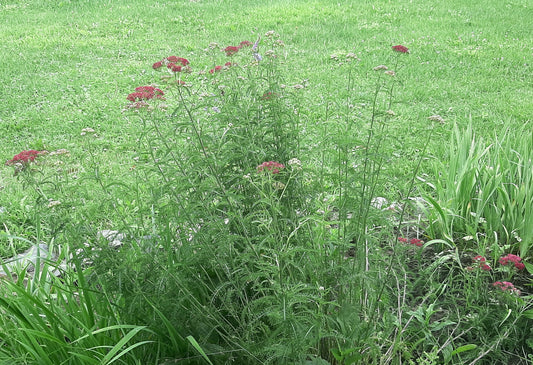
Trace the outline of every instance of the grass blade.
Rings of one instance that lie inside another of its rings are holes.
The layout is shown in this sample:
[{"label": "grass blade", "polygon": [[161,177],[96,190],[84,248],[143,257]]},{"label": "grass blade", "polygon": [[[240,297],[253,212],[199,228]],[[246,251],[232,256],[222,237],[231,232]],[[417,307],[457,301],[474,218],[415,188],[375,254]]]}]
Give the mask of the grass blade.
[{"label": "grass blade", "polygon": [[210,365],[214,365],[213,364],[204,351],[195,339],[191,336],[187,336],[187,339],[191,344],[201,355]]}]

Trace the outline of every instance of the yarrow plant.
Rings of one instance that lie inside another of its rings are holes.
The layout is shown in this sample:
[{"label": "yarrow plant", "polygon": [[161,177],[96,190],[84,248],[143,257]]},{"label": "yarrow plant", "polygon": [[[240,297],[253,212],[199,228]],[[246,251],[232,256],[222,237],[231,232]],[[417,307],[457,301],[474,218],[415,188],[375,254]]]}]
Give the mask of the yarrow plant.
[{"label": "yarrow plant", "polygon": [[[490,265],[485,261],[487,261],[485,257],[480,255],[476,255],[472,260],[474,264],[482,270],[485,271],[491,271],[492,269]],[[472,270],[475,268],[470,266],[471,267],[467,267],[467,270]]]},{"label": "yarrow plant", "polygon": [[[110,277],[111,287],[133,286],[124,295],[125,313],[153,313],[148,318],[155,318],[154,309],[171,317],[155,323],[162,332],[171,324],[179,332],[175,339],[207,327],[213,336],[198,332],[198,338],[209,338],[203,345],[210,349],[243,347],[256,361],[279,356],[276,363],[292,363],[310,348],[320,347],[312,356],[321,357],[329,363],[354,363],[342,353],[363,354],[365,348],[345,348],[369,340],[381,327],[381,313],[389,313],[382,299],[389,295],[389,279],[394,281],[396,257],[392,256],[384,277],[381,270],[369,270],[376,252],[383,253],[381,245],[372,246],[374,214],[370,209],[384,163],[382,137],[386,120],[396,115],[391,109],[396,67],[376,66],[378,83],[371,113],[368,141],[364,149],[353,154],[360,144],[360,135],[352,140],[354,120],[348,115],[336,134],[343,140],[326,139],[321,153],[307,155],[304,170],[300,161],[303,132],[297,93],[305,93],[306,82],[285,79],[279,68],[282,43],[273,31],[262,36],[267,46],[263,52],[265,60],[259,53],[261,36],[253,45],[245,40],[237,46],[210,45],[204,52],[212,56],[196,74],[186,75],[191,63],[172,55],[152,64],[153,74],[163,72],[161,79],[179,81],[188,76],[187,87],[171,88],[173,82],[165,81],[161,91],[144,98],[130,97],[131,102],[152,102],[164,97],[166,106],[174,104],[172,113],[150,113],[142,116],[145,132],[140,142],[153,163],[144,165],[151,184],[157,184],[146,211],[154,216],[150,230],[159,236],[164,250],[154,250],[140,258],[144,270],[137,270],[127,284]],[[465,272],[466,281],[476,285],[472,302],[485,299],[476,293],[490,289],[494,280],[508,280],[494,285],[503,291],[515,293],[508,277],[495,277],[485,256],[477,255],[472,260],[477,271],[474,275]],[[425,241],[413,235],[399,238],[399,253],[406,251],[419,257],[418,264],[408,266],[413,270],[434,270],[436,265],[427,266],[425,259],[439,249],[437,244],[423,251]],[[325,316],[334,324],[338,319],[343,327],[323,329],[330,333],[349,328],[364,328],[347,341],[324,341],[321,324]],[[277,338],[295,337],[302,343],[273,355],[270,340],[274,330]],[[416,332],[417,325],[398,317],[397,323],[407,323],[390,349]],[[188,311],[168,311],[165,295],[178,291],[186,294],[175,299]],[[360,363],[374,363],[380,356],[378,348],[372,356],[362,356]],[[418,304],[422,312],[425,299],[415,304],[405,298],[398,310]],[[350,318],[338,318],[335,308],[350,308]],[[129,276],[132,269],[118,262],[120,270],[103,269],[105,273],[124,271]],[[397,45],[389,53],[410,53],[406,46]],[[450,255],[443,255],[437,263],[455,265]],[[303,252],[313,253],[313,260],[295,261]],[[177,358],[175,346],[163,349],[169,358]],[[417,355],[428,349],[422,344],[408,349]],[[151,277],[136,280],[140,271]],[[144,300],[143,295],[153,297],[153,304]],[[395,62],[410,58],[398,54]],[[315,158],[322,158],[323,164],[313,164]],[[177,269],[175,264],[179,259],[184,269]],[[504,258],[516,265],[514,256]],[[306,334],[295,336],[295,328]],[[156,280],[165,285],[148,285]],[[254,333],[240,330],[254,327]],[[148,92],[143,86],[136,93]],[[343,262],[351,263],[347,272]],[[455,280],[462,289],[465,282]],[[384,229],[385,236],[394,230]],[[225,362],[220,354],[217,363]],[[410,290],[406,284],[403,296]],[[437,325],[450,326],[444,321]],[[418,287],[411,290],[418,295]]]},{"label": "yarrow plant", "polygon": [[[211,74],[214,74],[215,72],[219,72],[224,69],[224,66],[216,65],[218,66],[216,66],[212,69],[209,70],[210,75]],[[227,64],[226,62],[226,67],[232,66],[230,65],[232,64],[228,62]]]},{"label": "yarrow plant", "polygon": [[131,102],[125,109],[145,109],[151,108],[147,101],[152,99],[165,100],[164,93],[162,90],[153,86],[140,86],[135,89],[135,92],[131,93],[127,96],[127,100]]},{"label": "yarrow plant", "polygon": [[240,49],[244,47],[248,47],[252,46],[252,43],[250,41],[246,40],[245,41],[241,41],[239,44],[239,46],[228,46],[223,50],[226,54],[228,56],[232,56],[237,53],[238,53]]},{"label": "yarrow plant", "polygon": [[514,284],[510,283],[512,282],[504,281],[497,281],[492,284],[495,288],[498,288],[505,292],[509,292],[513,294],[515,294],[519,296],[521,293],[519,289],[515,288]]},{"label": "yarrow plant", "polygon": [[[152,67],[155,70],[159,70],[165,65],[167,66],[166,67],[174,72],[180,72],[182,71],[182,67],[188,66],[190,62],[185,58],[174,56],[170,56],[166,58],[153,64]],[[181,64],[181,66],[176,64]]]},{"label": "yarrow plant", "polygon": [[227,56],[231,56],[235,54],[239,51],[240,47],[230,46],[229,46],[225,48],[224,51],[225,52]]},{"label": "yarrow plant", "polygon": [[25,150],[16,155],[11,159],[7,161],[6,161],[5,165],[14,165],[18,163],[25,165],[29,164],[31,162],[35,161],[35,160],[38,156],[43,155],[47,153],[47,151],[27,150]]},{"label": "yarrow plant", "polygon": [[278,162],[272,161],[267,161],[269,162],[264,162],[258,166],[257,167],[257,172],[260,173],[266,171],[272,172],[272,174],[278,174],[281,170],[285,168],[286,167],[282,164]]},{"label": "yarrow plant", "polygon": [[515,268],[519,270],[523,270],[526,266],[521,262],[522,258],[516,255],[512,254],[506,254],[508,255],[502,257],[499,259],[499,263],[504,266],[505,266],[510,263],[514,264]]},{"label": "yarrow plant", "polygon": [[420,239],[416,238],[409,239],[402,237],[398,237],[398,240],[403,243],[409,243],[418,247],[422,247],[424,245],[424,241]]},{"label": "yarrow plant", "polygon": [[[472,258],[473,264],[474,265],[466,267],[466,271],[473,271],[476,267],[484,271],[492,271],[491,266],[487,262],[486,257],[481,255],[477,255]],[[506,266],[510,263],[512,263],[516,269],[521,270],[525,268],[525,265],[520,261],[522,260],[518,255],[509,254],[500,258],[498,261],[502,266]],[[514,287],[514,284],[508,281],[497,281],[492,284],[495,287],[499,288],[503,291],[510,292],[514,294],[520,295],[521,291]],[[501,269],[496,269],[497,272],[501,272]],[[509,271],[507,266],[504,271]]]},{"label": "yarrow plant", "polygon": [[[238,46],[228,46],[223,49],[224,53],[225,51],[226,56],[230,57],[236,54],[243,48],[252,46],[252,42],[246,40],[245,41],[241,41]],[[211,69],[209,71],[210,74],[214,74],[216,72],[220,72],[221,70],[226,69],[234,65],[230,62],[225,62],[224,66],[218,65]],[[255,52],[255,49],[252,49],[252,52]],[[213,48],[215,47],[211,47],[209,48]]]},{"label": "yarrow plant", "polygon": [[409,53],[409,52],[408,48],[402,45],[396,45],[392,47],[393,50],[397,52],[404,53]]},{"label": "yarrow plant", "polygon": [[131,93],[127,96],[127,100],[133,102],[145,100],[156,99],[160,99],[164,100],[164,93],[161,89],[151,86],[140,86],[135,89],[135,92]]}]

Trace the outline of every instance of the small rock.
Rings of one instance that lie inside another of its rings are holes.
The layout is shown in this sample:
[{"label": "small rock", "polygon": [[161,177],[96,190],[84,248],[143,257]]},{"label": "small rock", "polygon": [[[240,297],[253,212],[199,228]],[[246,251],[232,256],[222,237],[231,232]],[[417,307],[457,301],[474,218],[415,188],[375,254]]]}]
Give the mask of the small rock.
[{"label": "small rock", "polygon": [[118,247],[122,246],[123,242],[126,237],[125,234],[118,232],[120,231],[110,230],[102,230],[97,233],[97,238],[99,239],[103,238],[108,240],[110,248],[111,247]]},{"label": "small rock", "polygon": [[[41,266],[44,262],[44,260],[54,259],[54,255],[50,254],[47,244],[38,244],[40,245],[35,245],[26,251],[18,255],[8,259],[4,262],[4,266],[9,272],[14,271],[18,271],[26,268],[26,273],[30,273],[35,271],[35,266],[38,260],[41,260]],[[6,272],[0,269],[0,276],[9,276]]]}]

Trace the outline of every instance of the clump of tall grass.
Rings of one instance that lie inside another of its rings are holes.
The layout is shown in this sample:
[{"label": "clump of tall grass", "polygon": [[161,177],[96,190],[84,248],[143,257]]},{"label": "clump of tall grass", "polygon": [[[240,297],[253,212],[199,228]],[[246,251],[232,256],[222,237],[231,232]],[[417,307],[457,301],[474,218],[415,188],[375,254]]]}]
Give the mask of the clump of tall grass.
[{"label": "clump of tall grass", "polygon": [[96,291],[86,280],[86,275],[78,260],[72,259],[68,249],[60,249],[52,244],[49,248],[49,252],[60,251],[54,259],[37,256],[35,267],[31,273],[27,272],[27,267],[10,270],[3,266],[7,276],[0,279],[0,357],[1,363],[20,364],[34,363],[45,364],[109,364],[115,362],[134,363],[138,361],[133,353],[133,349],[150,344],[153,340],[135,341],[136,336],[141,332],[151,332],[144,326],[123,324],[120,319],[114,303],[118,298],[105,297],[105,293]]},{"label": "clump of tall grass", "polygon": [[428,228],[429,236],[436,238],[445,238],[461,246],[478,245],[488,245],[493,252],[494,259],[506,252],[514,252],[525,258],[530,257],[533,237],[533,171],[531,167],[533,156],[532,146],[533,138],[531,131],[512,131],[507,128],[500,135],[495,135],[494,142],[489,144],[485,143],[482,138],[476,137],[470,126],[462,132],[456,125],[450,144],[449,159],[434,162],[434,175],[427,184],[433,188],[427,199],[431,205]]}]

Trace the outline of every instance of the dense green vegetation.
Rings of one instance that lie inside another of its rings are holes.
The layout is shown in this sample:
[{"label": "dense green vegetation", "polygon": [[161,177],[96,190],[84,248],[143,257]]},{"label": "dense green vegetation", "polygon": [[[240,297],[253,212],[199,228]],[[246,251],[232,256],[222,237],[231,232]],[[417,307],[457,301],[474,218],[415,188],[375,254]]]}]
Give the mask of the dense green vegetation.
[{"label": "dense green vegetation", "polygon": [[[36,1],[4,1],[0,6],[0,79],[5,88],[0,117],[0,156],[8,163],[0,169],[0,362],[12,364],[171,364],[175,363],[304,364],[526,364],[532,361],[533,190],[531,117],[533,110],[531,6],[527,1],[419,1],[207,1]],[[14,266],[11,258],[31,247],[44,251],[35,264]]]}]

